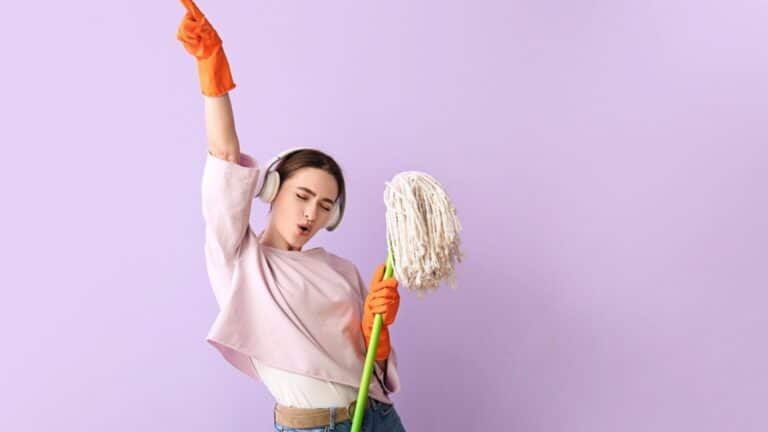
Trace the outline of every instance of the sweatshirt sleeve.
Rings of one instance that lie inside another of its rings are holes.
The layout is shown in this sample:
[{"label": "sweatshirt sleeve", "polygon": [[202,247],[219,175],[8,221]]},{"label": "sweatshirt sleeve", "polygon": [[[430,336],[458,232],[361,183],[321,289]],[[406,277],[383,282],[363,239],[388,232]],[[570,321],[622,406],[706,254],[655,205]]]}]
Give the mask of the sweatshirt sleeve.
[{"label": "sweatshirt sleeve", "polygon": [[208,152],[206,158],[202,179],[202,212],[205,225],[205,248],[206,261],[214,292],[220,305],[224,299],[231,280],[232,269],[242,241],[247,231],[252,203],[259,172],[258,164],[250,155],[240,152],[240,164],[234,163],[217,157]]}]

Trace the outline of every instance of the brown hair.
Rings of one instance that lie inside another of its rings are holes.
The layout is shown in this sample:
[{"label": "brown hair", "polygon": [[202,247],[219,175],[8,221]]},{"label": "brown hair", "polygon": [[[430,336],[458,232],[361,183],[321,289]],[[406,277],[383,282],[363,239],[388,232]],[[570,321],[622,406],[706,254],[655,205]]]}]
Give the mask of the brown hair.
[{"label": "brown hair", "polygon": [[[321,151],[312,149],[304,149],[292,153],[281,161],[275,171],[279,172],[280,180],[280,189],[290,177],[294,175],[296,171],[302,168],[309,167],[317,168],[327,172],[333,176],[337,183],[338,193],[336,201],[340,206],[340,210],[344,210],[345,200],[345,184],[342,169],[332,157]],[[273,208],[270,202],[270,210]]]}]

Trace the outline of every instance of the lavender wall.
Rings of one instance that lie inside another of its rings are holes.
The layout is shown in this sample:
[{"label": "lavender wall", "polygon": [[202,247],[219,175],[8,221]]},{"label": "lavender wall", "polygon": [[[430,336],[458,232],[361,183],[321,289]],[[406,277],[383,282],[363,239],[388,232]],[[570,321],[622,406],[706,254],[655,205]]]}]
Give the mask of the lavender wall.
[{"label": "lavender wall", "polygon": [[[768,152],[768,85],[768,4],[757,1],[451,1],[329,2],[200,0],[199,4],[223,36],[238,87],[232,95],[243,150],[263,161],[288,146],[315,145],[335,155],[346,171],[350,200],[344,224],[334,233],[320,233],[311,243],[352,259],[367,276],[386,257],[383,183],[401,170],[427,171],[441,181],[458,208],[467,258],[458,269],[459,291],[446,287],[422,301],[406,290],[392,336],[399,353],[403,391],[392,396],[409,431],[762,431],[767,429],[766,273]],[[177,1],[88,1],[13,3],[5,6],[1,76],[4,143],[2,178],[3,346],[0,361],[0,431],[267,431],[272,427],[272,399],[266,390],[231,367],[203,340],[217,310],[205,273],[199,188],[206,147],[202,103],[193,60],[174,38],[183,10]],[[263,227],[267,207],[256,203],[252,223]]]}]

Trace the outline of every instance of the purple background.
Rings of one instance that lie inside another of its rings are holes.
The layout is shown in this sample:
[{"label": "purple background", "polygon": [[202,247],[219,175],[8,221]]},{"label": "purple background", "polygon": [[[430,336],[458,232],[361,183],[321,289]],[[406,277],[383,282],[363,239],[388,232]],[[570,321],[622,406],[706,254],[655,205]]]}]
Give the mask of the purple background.
[{"label": "purple background", "polygon": [[[768,128],[768,3],[757,1],[407,1],[369,2],[200,0],[199,4],[223,37],[238,88],[232,94],[241,147],[262,162],[288,146],[317,146],[335,156],[345,169],[350,194],[346,217],[338,232],[318,234],[306,247],[320,246],[354,261],[366,276],[386,257],[383,183],[402,170],[422,170],[440,179],[459,211],[466,260],[458,267],[459,290],[444,287],[422,301],[406,289],[392,336],[399,353],[403,389],[393,397],[408,431],[763,431],[768,429],[768,349],[766,343]],[[194,62],[174,36],[184,11],[178,1],[108,1],[14,2],[5,6],[1,68],[4,165],[2,171],[3,304],[0,322],[5,334],[0,362],[0,431],[266,431],[272,428],[272,399],[266,389],[231,367],[204,339],[217,311],[204,266],[200,184],[206,148],[203,109]],[[267,206],[255,202],[252,223],[263,227]]]}]

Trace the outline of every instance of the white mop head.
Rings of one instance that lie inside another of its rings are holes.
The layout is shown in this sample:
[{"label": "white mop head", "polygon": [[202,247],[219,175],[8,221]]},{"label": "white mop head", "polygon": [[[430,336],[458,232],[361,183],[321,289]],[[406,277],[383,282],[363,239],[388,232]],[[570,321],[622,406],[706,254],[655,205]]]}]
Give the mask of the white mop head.
[{"label": "white mop head", "polygon": [[441,185],[431,176],[422,172],[408,171],[397,174],[391,181],[386,183],[384,199],[387,208],[386,215],[387,237],[394,260],[394,275],[399,283],[416,292],[420,298],[431,290],[436,290],[442,280],[447,280],[452,288],[456,287],[454,268],[454,261],[462,262],[463,254],[460,250],[459,232],[461,228],[455,209]]}]

